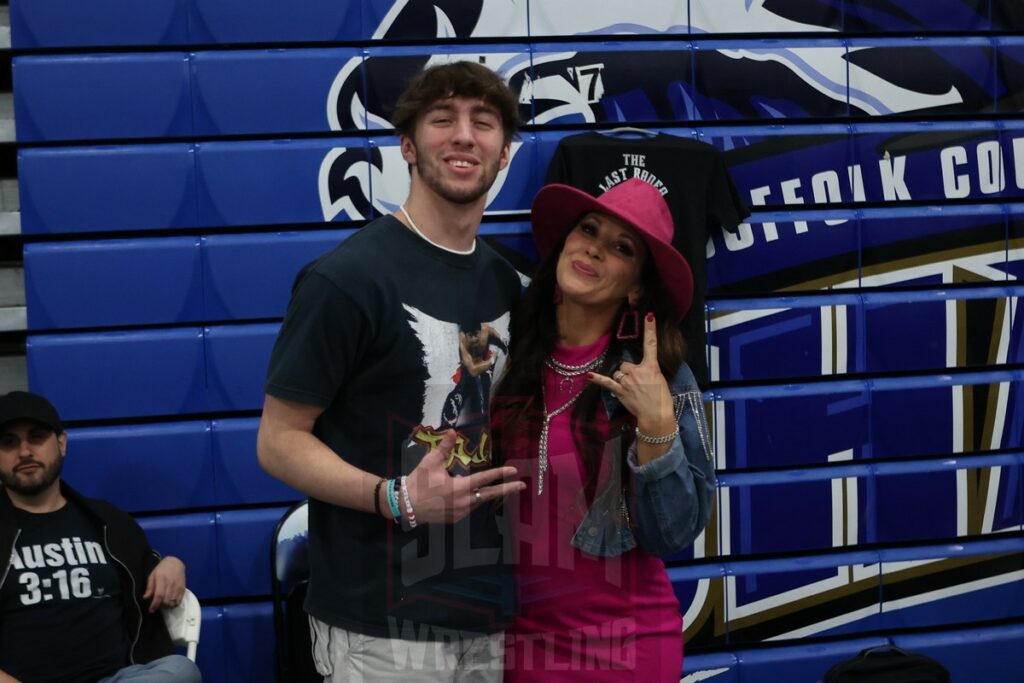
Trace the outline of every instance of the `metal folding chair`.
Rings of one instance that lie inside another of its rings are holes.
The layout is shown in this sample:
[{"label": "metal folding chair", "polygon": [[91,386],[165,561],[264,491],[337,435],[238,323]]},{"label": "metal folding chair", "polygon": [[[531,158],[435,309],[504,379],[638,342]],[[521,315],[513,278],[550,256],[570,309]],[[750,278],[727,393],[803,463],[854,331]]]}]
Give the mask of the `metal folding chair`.
[{"label": "metal folding chair", "polygon": [[175,645],[187,647],[187,657],[195,663],[197,648],[200,636],[202,617],[200,601],[190,590],[186,589],[182,600],[178,606],[171,608],[163,608],[161,612],[168,632]]},{"label": "metal folding chair", "polygon": [[296,504],[285,513],[277,525],[271,540],[270,556],[272,597],[278,674],[278,680],[298,683],[302,681],[321,681],[313,666],[308,623],[302,610],[302,603],[309,574],[307,550],[308,538],[308,500]]}]

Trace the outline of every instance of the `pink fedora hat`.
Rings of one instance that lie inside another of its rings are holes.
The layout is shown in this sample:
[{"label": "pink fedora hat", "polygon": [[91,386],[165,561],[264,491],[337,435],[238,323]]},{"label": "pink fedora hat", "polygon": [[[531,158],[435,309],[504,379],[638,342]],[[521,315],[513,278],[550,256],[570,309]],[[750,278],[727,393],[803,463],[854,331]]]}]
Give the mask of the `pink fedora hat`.
[{"label": "pink fedora hat", "polygon": [[689,309],[693,295],[693,279],[690,267],[685,259],[672,245],[674,226],[668,206],[658,190],[648,183],[634,178],[617,185],[595,198],[584,191],[562,184],[552,184],[542,187],[534,199],[531,211],[534,240],[542,258],[556,248],[567,233],[584,213],[597,212],[608,214],[624,222],[634,229],[646,243],[659,276],[673,303],[673,315],[676,321],[681,320]]}]

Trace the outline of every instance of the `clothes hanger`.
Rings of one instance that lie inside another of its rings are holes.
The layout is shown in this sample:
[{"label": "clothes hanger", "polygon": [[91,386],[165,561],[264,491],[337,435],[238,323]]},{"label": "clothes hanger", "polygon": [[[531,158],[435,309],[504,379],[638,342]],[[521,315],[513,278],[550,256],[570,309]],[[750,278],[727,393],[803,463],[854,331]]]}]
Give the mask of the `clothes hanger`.
[{"label": "clothes hanger", "polygon": [[658,132],[642,128],[629,126],[623,126],[601,131],[599,131],[601,134],[611,136],[617,136],[636,135],[638,136],[652,138],[657,136]]}]

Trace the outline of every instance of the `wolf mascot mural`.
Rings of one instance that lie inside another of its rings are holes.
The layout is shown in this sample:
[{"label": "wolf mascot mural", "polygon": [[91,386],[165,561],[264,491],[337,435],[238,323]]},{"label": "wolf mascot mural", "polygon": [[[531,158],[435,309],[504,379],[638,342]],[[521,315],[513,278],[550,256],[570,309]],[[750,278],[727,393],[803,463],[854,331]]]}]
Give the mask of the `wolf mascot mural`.
[{"label": "wolf mascot mural", "polygon": [[[739,62],[735,71],[747,82],[774,82],[780,68],[802,83],[805,91],[790,90],[788,100],[768,97],[765,93],[749,92],[732,102],[709,102],[656,51],[631,55],[623,61],[621,53],[564,51],[532,55],[528,52],[423,54],[414,56],[353,58],[338,72],[329,94],[326,113],[332,131],[390,129],[386,111],[411,75],[431,64],[458,59],[484,62],[504,77],[520,94],[530,124],[577,123],[627,121],[629,109],[654,113],[658,120],[681,121],[712,118],[723,105],[751,118],[799,116],[822,108],[822,101],[844,108],[847,97],[847,68],[861,89],[849,93],[851,107],[866,115],[881,115],[926,110],[963,101],[962,83],[950,84],[941,92],[923,92],[902,86],[848,60],[846,46],[719,50],[714,58],[724,63]],[[527,30],[527,0],[396,0],[375,31],[372,39],[479,38],[525,35]],[[369,158],[336,147],[324,160],[320,176],[320,192],[325,221],[344,213],[351,219],[366,218],[371,213],[369,183],[374,186],[374,210],[385,213],[395,210],[408,189],[408,175],[397,171],[406,167],[397,148],[376,148]],[[687,31],[687,4],[642,0],[620,5],[579,0],[531,4],[533,35],[611,36],[617,34],[665,35]],[[792,20],[765,8],[764,0],[718,0],[704,4],[702,13],[693,15],[692,32],[717,33],[821,31],[827,27]],[[508,174],[503,172],[489,194],[497,197]],[[375,84],[367,102],[362,85],[364,80]],[[754,68],[769,76],[760,80]],[[513,145],[513,162],[519,145]]]}]

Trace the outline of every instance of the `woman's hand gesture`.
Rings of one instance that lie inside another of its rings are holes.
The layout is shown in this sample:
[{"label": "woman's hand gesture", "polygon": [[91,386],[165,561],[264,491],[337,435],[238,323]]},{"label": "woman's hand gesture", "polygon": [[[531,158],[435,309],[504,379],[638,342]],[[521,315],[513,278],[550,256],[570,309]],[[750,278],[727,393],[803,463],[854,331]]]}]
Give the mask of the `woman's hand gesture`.
[{"label": "woman's hand gesture", "polygon": [[637,419],[637,427],[643,433],[654,436],[669,434],[677,427],[672,400],[667,381],[661,371],[658,361],[658,346],[656,322],[652,312],[645,317],[643,355],[640,364],[625,362],[609,377],[595,373],[588,373],[590,381],[613,393],[624,407]]}]

